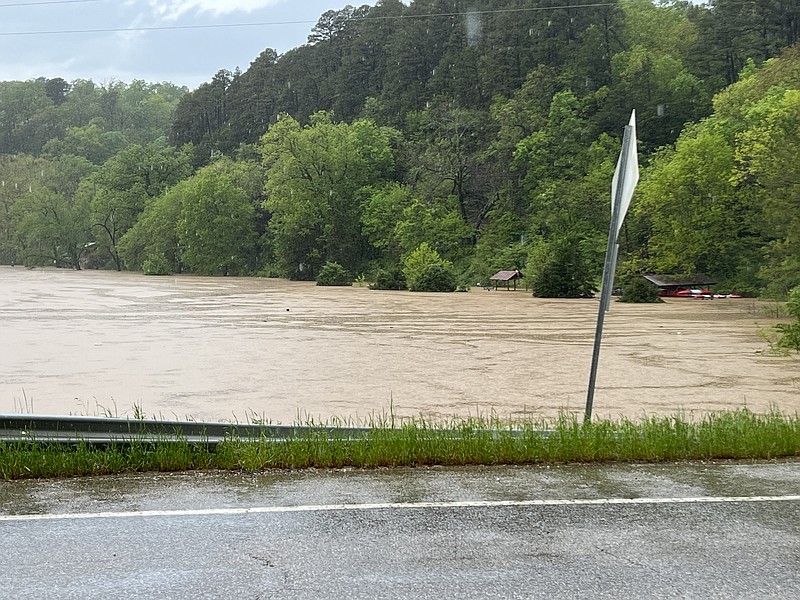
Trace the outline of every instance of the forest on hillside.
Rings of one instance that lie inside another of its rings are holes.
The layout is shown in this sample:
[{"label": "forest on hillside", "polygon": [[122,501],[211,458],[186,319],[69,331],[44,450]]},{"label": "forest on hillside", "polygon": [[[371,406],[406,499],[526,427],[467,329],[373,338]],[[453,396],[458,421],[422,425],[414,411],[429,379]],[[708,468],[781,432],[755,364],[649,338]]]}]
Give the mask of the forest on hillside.
[{"label": "forest on hillside", "polygon": [[622,232],[618,278],[646,272],[672,274],[705,273],[719,282],[719,290],[783,298],[800,278],[800,0],[714,0],[702,5],[681,1],[621,0],[617,2],[526,0],[380,0],[375,7],[347,7],[321,15],[306,44],[281,55],[267,47],[244,72],[219,71],[193,91],[167,83],[67,81],[59,78],[0,82],[0,263],[230,275],[263,275],[315,280],[326,264],[335,263],[351,278],[386,279],[416,264],[434,264],[463,286],[485,281],[499,269],[520,269],[539,295],[582,296],[599,284],[610,216],[610,185],[624,125],[635,108],[642,176]]}]

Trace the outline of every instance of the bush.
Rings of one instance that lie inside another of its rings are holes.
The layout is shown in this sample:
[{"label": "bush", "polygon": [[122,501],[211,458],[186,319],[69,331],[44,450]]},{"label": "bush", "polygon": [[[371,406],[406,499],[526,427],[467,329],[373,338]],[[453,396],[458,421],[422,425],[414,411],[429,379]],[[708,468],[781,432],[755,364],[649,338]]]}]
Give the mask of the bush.
[{"label": "bush", "polygon": [[416,292],[454,292],[456,289],[456,279],[452,269],[444,263],[435,263],[426,266],[415,280],[409,287],[410,290]]},{"label": "bush", "polygon": [[793,349],[800,352],[800,285],[790,291],[787,306],[787,312],[796,319],[796,323],[786,324],[780,324],[775,327],[782,335],[777,345],[782,348]]},{"label": "bush", "polygon": [[427,242],[423,242],[405,260],[403,271],[409,291],[456,291],[456,280],[452,263],[441,258],[437,251],[431,248]]},{"label": "bush", "polygon": [[394,267],[389,269],[380,269],[376,274],[374,283],[370,285],[370,289],[381,290],[404,290],[407,288],[405,276],[399,267]]},{"label": "bush", "polygon": [[658,287],[653,284],[642,277],[634,277],[624,285],[622,295],[619,300],[620,302],[637,303],[653,303],[664,302],[659,295]]},{"label": "bush", "polygon": [[574,236],[561,237],[546,243],[540,243],[533,246],[530,252],[527,266],[534,295],[543,298],[579,298],[592,296],[595,289],[591,269],[582,252],[578,238]]},{"label": "bush", "polygon": [[171,272],[168,261],[163,254],[154,254],[148,256],[143,262],[142,268],[145,275],[169,275]]},{"label": "bush", "polygon": [[800,322],[800,286],[798,286],[789,291],[789,298],[787,304],[787,310],[788,314],[794,317]]},{"label": "bush", "polygon": [[352,286],[352,278],[345,268],[338,263],[334,262],[328,262],[324,264],[316,278],[316,285],[321,286]]}]

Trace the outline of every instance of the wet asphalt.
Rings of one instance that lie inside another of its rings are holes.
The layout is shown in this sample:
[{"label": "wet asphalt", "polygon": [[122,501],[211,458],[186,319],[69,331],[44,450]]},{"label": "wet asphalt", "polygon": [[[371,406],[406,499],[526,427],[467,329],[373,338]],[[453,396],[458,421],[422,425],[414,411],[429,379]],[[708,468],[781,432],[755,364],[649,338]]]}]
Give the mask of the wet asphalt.
[{"label": "wet asphalt", "polygon": [[[0,599],[198,598],[461,598],[800,598],[800,500],[785,497],[800,495],[800,462],[756,464],[582,465],[483,468],[314,471],[253,474],[203,473],[0,483]],[[642,504],[603,503],[631,498],[646,499]],[[760,501],[721,501],[731,497],[761,497]],[[562,503],[567,500],[598,501],[594,504]]]}]

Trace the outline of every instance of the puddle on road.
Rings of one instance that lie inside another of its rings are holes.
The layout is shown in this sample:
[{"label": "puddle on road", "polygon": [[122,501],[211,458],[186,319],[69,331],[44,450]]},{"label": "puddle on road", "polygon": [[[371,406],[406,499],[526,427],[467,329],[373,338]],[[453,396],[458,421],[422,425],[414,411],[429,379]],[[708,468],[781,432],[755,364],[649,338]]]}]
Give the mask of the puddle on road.
[{"label": "puddle on road", "polygon": [[[337,417],[362,421],[397,416],[449,416],[552,417],[563,411],[583,412],[597,308],[595,300],[535,300],[528,293],[474,290],[467,294],[420,294],[371,291],[365,288],[320,288],[308,283],[252,278],[147,277],[134,273],[64,271],[0,267],[0,319],[1,325],[0,412],[132,415],[135,404],[148,416],[185,419],[288,422]],[[594,408],[599,416],[711,411],[746,406],[758,412],[773,406],[790,413],[800,410],[800,357],[764,357],[765,345],[757,331],[773,322],[754,312],[750,300],[674,301],[657,305],[614,305],[607,316]]]}]

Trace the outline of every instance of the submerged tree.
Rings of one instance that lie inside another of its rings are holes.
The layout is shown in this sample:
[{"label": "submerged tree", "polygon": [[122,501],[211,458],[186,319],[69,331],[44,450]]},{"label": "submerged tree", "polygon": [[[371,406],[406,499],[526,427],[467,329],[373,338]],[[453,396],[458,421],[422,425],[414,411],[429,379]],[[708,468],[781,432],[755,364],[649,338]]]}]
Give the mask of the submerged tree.
[{"label": "submerged tree", "polygon": [[269,227],[280,272],[290,278],[313,279],[324,262],[337,262],[350,272],[360,272],[366,254],[367,243],[361,227],[361,189],[381,184],[394,169],[394,154],[392,148],[393,130],[379,127],[368,121],[357,121],[351,125],[334,122],[330,113],[318,113],[305,128],[291,117],[284,117],[263,136],[260,147],[266,169],[265,206],[272,214]]}]

